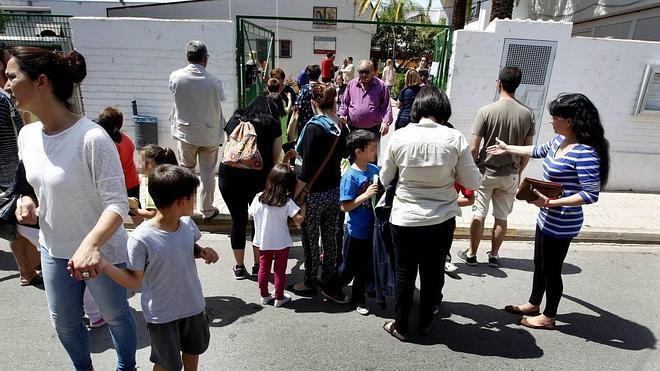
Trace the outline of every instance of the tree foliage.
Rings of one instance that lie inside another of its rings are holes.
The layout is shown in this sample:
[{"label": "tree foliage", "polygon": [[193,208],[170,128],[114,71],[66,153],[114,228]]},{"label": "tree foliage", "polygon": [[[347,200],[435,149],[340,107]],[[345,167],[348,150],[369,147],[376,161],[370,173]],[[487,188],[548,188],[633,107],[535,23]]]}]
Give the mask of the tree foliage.
[{"label": "tree foliage", "polygon": [[492,21],[495,19],[512,19],[512,14],[514,6],[514,0],[492,0],[491,12],[490,21]]},{"label": "tree foliage", "polygon": [[[435,46],[435,37],[438,33],[438,29],[431,28],[400,26],[382,25],[378,25],[376,32],[372,39],[372,48],[381,50],[388,58],[399,58],[406,59],[412,57],[419,57],[425,55],[432,54]],[[380,11],[378,15],[378,19],[383,22],[400,22],[405,19],[413,23],[431,24],[427,14],[427,10],[411,0],[389,0],[380,5]],[[444,24],[444,18],[440,24]],[[401,14],[405,15],[403,20]]]}]

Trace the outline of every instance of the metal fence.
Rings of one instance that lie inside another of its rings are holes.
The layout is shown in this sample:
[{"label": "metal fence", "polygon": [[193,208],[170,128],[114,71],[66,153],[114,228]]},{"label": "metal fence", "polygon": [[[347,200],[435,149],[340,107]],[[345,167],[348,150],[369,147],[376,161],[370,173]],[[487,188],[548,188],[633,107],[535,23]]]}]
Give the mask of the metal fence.
[{"label": "metal fence", "polygon": [[[71,29],[69,20],[70,16],[66,16],[42,14],[3,13],[2,18],[3,22],[0,25],[0,40],[6,47],[25,46],[38,47],[46,49],[66,52],[73,50],[72,37]],[[84,113],[81,93],[79,87],[75,87],[70,104],[80,113]]]}]

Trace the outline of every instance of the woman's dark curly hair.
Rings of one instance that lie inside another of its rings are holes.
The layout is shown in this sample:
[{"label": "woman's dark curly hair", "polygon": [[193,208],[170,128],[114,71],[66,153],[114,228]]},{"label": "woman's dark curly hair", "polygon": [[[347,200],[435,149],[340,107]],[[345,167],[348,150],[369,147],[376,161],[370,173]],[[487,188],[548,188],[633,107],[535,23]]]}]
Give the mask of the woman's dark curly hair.
[{"label": "woman's dark curly hair", "polygon": [[548,106],[549,111],[552,116],[570,119],[572,123],[571,128],[575,135],[578,143],[588,145],[594,148],[600,159],[600,170],[601,188],[608,182],[610,167],[609,143],[604,134],[604,129],[601,122],[598,111],[594,104],[584,95],[579,93],[562,93],[554,100]]}]

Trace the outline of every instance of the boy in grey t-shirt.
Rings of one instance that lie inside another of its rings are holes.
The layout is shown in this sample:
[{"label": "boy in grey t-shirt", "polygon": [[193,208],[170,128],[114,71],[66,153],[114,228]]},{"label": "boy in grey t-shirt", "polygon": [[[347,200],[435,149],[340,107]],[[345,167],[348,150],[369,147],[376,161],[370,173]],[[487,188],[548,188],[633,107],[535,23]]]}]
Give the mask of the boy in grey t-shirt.
[{"label": "boy in grey t-shirt", "polygon": [[129,237],[128,246],[128,269],[122,269],[104,261],[101,270],[119,284],[128,288],[142,288],[141,304],[151,340],[152,347],[150,360],[155,364],[154,370],[180,370],[184,364],[186,370],[197,370],[198,358],[208,347],[210,334],[208,322],[204,312],[205,302],[194,259],[201,258],[208,264],[218,261],[218,254],[211,248],[202,248],[195,243],[201,236],[199,229],[189,217],[193,211],[195,194],[199,181],[192,173],[182,167],[171,165],[160,165],[149,179],[149,191],[158,209],[155,217],[137,227]]}]

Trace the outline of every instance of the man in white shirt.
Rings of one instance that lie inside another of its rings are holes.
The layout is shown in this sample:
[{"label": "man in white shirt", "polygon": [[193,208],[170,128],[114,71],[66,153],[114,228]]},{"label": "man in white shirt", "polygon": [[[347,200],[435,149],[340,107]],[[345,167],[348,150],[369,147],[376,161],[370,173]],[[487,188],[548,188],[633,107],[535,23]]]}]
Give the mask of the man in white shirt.
[{"label": "man in white shirt", "polygon": [[169,87],[174,97],[174,105],[170,116],[172,137],[177,141],[177,150],[180,161],[180,165],[194,171],[199,158],[199,167],[201,182],[201,192],[202,205],[201,209],[204,219],[210,219],[218,215],[219,210],[213,206],[213,200],[215,188],[215,172],[219,147],[224,141],[223,131],[225,124],[222,112],[221,103],[225,98],[221,80],[205,70],[209,59],[207,48],[201,41],[192,40],[186,44],[186,54],[189,64],[184,68],[174,71],[170,76]]},{"label": "man in white shirt", "polygon": [[356,71],[355,67],[353,63],[353,58],[349,56],[345,58],[346,64],[347,65],[340,70],[343,74],[344,82],[347,84],[352,80],[355,78],[355,71]]}]

